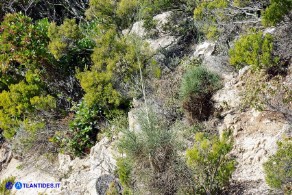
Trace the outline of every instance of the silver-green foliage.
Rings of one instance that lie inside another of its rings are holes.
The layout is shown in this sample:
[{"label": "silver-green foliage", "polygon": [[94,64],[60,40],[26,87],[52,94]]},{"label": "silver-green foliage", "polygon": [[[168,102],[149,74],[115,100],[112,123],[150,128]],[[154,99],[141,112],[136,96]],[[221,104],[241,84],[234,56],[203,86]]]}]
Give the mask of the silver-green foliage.
[{"label": "silver-green foliage", "polygon": [[209,71],[205,68],[200,66],[197,66],[187,71],[183,77],[181,88],[181,97],[184,99],[188,97],[193,94],[198,95],[210,94],[211,93],[216,90],[220,88],[221,85],[219,76]]}]

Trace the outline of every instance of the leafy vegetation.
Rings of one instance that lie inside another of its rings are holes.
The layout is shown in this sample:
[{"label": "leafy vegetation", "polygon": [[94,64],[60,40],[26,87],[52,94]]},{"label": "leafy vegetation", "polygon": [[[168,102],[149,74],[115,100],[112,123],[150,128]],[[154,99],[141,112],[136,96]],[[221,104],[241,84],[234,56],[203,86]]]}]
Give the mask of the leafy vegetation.
[{"label": "leafy vegetation", "polygon": [[141,63],[146,61],[147,57],[147,50],[143,48],[138,49],[135,40],[127,39],[126,37],[119,39],[115,31],[113,30],[109,30],[98,40],[92,56],[93,65],[90,70],[80,72],[77,76],[83,89],[86,93],[84,97],[85,100],[89,106],[98,105],[103,108],[104,111],[110,110],[117,111],[119,106],[127,104],[126,100],[130,97],[128,93],[130,90],[124,87],[129,86],[134,79],[139,79],[139,75],[140,69],[144,69],[146,64]]},{"label": "leafy vegetation", "polygon": [[234,23],[241,23],[258,20],[256,13],[259,7],[262,7],[261,1],[257,1],[257,3],[252,3],[248,0],[234,0],[230,1],[224,0],[214,0],[210,1],[197,1],[197,5],[194,10],[194,19],[196,23],[198,29],[205,35],[207,39],[213,40],[217,40],[222,33],[231,33],[230,29],[237,24]]},{"label": "leafy vegetation", "polygon": [[232,149],[232,143],[228,135],[226,133],[220,140],[217,136],[212,136],[209,138],[203,133],[197,133],[195,136],[195,143],[193,148],[187,150],[186,154],[188,165],[193,171],[194,169],[193,180],[197,184],[196,193],[199,194],[215,194],[221,191],[224,186],[228,185],[230,179],[232,174],[235,169],[235,162],[228,154]]},{"label": "leafy vegetation", "polygon": [[95,143],[98,130],[96,126],[98,121],[98,109],[93,107],[93,108],[88,107],[83,101],[82,103],[78,105],[75,109],[75,113],[76,113],[70,125],[70,129],[69,134],[70,134],[67,138],[65,142],[68,147],[69,152],[71,152],[75,155],[79,156],[89,152],[90,149]]},{"label": "leafy vegetation", "polygon": [[291,185],[292,173],[291,167],[292,159],[292,143],[291,139],[287,139],[280,142],[278,142],[278,149],[276,153],[277,154],[272,155],[264,165],[264,169],[266,177],[266,181],[269,186],[273,188],[282,189],[285,194],[291,194],[292,190],[292,183]]},{"label": "leafy vegetation", "polygon": [[1,79],[2,83],[1,82],[2,89],[7,89],[8,85],[17,83],[19,80],[23,79],[23,71],[24,73],[28,70],[33,71],[37,69],[44,72],[49,64],[49,57],[46,53],[47,49],[48,39],[46,35],[48,28],[48,21],[45,19],[38,21],[34,24],[32,23],[32,19],[28,17],[21,14],[7,14],[2,22],[0,27],[1,31],[0,38],[0,42],[2,46],[0,50],[0,59],[2,64],[1,69],[1,75],[5,77],[7,80]]}]

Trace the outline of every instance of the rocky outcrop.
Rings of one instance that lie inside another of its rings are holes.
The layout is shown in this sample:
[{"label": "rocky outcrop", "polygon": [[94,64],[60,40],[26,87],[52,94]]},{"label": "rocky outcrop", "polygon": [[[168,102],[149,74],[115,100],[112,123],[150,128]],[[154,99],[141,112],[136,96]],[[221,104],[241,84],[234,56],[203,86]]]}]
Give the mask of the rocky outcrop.
[{"label": "rocky outcrop", "polygon": [[212,55],[215,49],[215,43],[207,41],[206,41],[202,43],[197,45],[195,50],[193,54],[193,57],[196,58],[203,56],[205,57],[210,56]]},{"label": "rocky outcrop", "polygon": [[4,143],[0,146],[0,171],[6,167],[12,158],[12,151],[9,145],[10,144]]},{"label": "rocky outcrop", "polygon": [[[56,169],[52,167],[46,166],[47,164],[48,166],[48,159],[42,158],[39,159],[38,162],[33,162],[35,163],[28,166],[24,166],[22,161],[12,158],[7,167],[0,172],[0,180],[2,180],[8,177],[13,176],[17,178],[14,180],[24,183],[31,183],[33,182],[44,183],[59,182],[58,177],[55,177],[58,173]],[[37,195],[40,193],[55,194],[59,194],[60,191],[51,189],[39,189],[35,190],[27,189],[23,189],[19,190],[13,190],[11,191],[17,195],[24,195],[28,194],[33,195]]]},{"label": "rocky outcrop", "polygon": [[149,45],[150,49],[154,52],[159,50],[163,48],[164,49],[166,49],[178,43],[178,39],[174,36],[168,35],[169,34],[164,34],[163,27],[168,21],[168,18],[171,16],[172,12],[164,12],[154,17],[153,20],[155,20],[157,24],[156,27],[157,32],[159,36],[156,36],[156,38],[146,38],[147,36],[147,30],[143,27],[144,23],[143,21],[139,21],[133,24],[131,28],[132,29],[127,29],[123,30],[123,34],[126,34],[135,35],[141,38],[145,39],[145,40]]},{"label": "rocky outcrop", "polygon": [[232,178],[235,183],[244,185],[243,194],[269,194],[270,188],[265,183],[263,168],[263,164],[268,158],[270,156],[276,152],[277,148],[277,142],[286,136],[292,136],[292,127],[290,122],[281,113],[265,111],[261,112],[251,109],[243,111],[240,108],[241,87],[245,84],[240,78],[247,72],[248,68],[244,68],[239,71],[238,76],[232,78],[226,82],[224,87],[213,96],[213,100],[215,101],[215,107],[219,108],[220,106],[224,111],[220,114],[223,118],[221,122],[217,127],[221,135],[227,129],[232,130],[234,139],[234,147],[231,154],[236,158],[237,166]]},{"label": "rocky outcrop", "polygon": [[202,43],[197,45],[191,58],[194,59],[201,59],[202,61],[202,65],[208,69],[209,70],[216,73],[226,80],[233,78],[236,74],[234,70],[229,64],[229,60],[228,56],[219,56],[213,55],[216,48],[216,44],[212,42],[206,41]]},{"label": "rocky outcrop", "polygon": [[[89,156],[83,159],[77,158],[73,159],[68,155],[58,154],[57,162],[55,163],[55,167],[49,166],[47,158],[38,159],[33,166],[22,166],[22,162],[13,158],[5,170],[2,171],[0,175],[0,180],[4,179],[10,176],[15,176],[17,181],[20,181],[25,183],[42,182],[46,183],[51,182],[61,182],[61,189],[38,189],[33,191],[23,190],[15,191],[16,195],[28,194],[37,195],[38,193],[42,193],[64,195],[95,195],[104,194],[99,192],[103,192],[107,190],[109,184],[113,179],[109,180],[108,178],[114,178],[114,172],[116,164],[115,158],[116,150],[114,149],[114,145],[108,138],[104,138],[92,148]],[[103,182],[103,186],[99,184]]]},{"label": "rocky outcrop", "polygon": [[[62,194],[72,194],[73,191],[76,194],[98,195],[107,190],[107,186],[111,183],[107,181],[109,177],[114,178],[113,176],[116,164],[115,158],[115,154],[118,155],[113,145],[114,145],[108,138],[104,138],[99,142],[95,146],[91,148],[90,154],[87,158],[83,159],[77,158],[71,161],[69,156],[65,155],[59,155],[59,161],[60,165],[59,170],[62,171],[67,170],[63,173],[64,177],[60,181],[66,185],[62,189]],[[98,183],[104,183],[101,187]]]}]

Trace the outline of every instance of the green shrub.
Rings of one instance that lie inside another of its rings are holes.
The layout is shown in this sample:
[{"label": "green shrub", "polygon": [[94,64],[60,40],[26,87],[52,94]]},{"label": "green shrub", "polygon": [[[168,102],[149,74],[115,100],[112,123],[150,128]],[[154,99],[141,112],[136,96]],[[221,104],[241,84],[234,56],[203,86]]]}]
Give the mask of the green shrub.
[{"label": "green shrub", "polygon": [[11,190],[7,189],[6,186],[7,183],[9,182],[13,183],[11,184],[14,185],[15,179],[16,178],[12,176],[10,177],[3,179],[5,180],[0,181],[0,193],[3,195],[9,195],[13,194],[11,192]]},{"label": "green shrub", "polygon": [[[239,23],[245,24],[254,21],[258,20],[258,11],[263,9],[266,4],[266,0],[258,0],[257,2],[250,0],[210,0],[206,1],[202,0],[199,0],[194,8],[194,20],[197,27],[207,38],[212,40],[216,40],[220,37],[220,41],[232,38],[235,34],[230,30],[232,26],[235,27]],[[227,35],[223,35],[226,33]]]},{"label": "green shrub", "polygon": [[275,25],[282,20],[284,16],[290,12],[292,8],[292,1],[290,0],[270,0],[271,3],[266,9],[263,13],[263,17],[262,21],[263,25],[268,26],[273,26]]},{"label": "green shrub", "polygon": [[236,6],[241,7],[245,7],[243,6],[249,5],[247,4],[251,2],[251,0],[234,0],[233,4]]},{"label": "green shrub", "polygon": [[5,138],[10,139],[15,135],[19,126],[25,118],[34,118],[35,114],[40,112],[49,111],[52,109],[56,108],[56,102],[54,98],[41,88],[41,83],[22,81],[17,84],[10,85],[8,91],[5,90],[0,93],[0,121],[1,119],[0,128],[4,130],[3,134]]},{"label": "green shrub", "polygon": [[238,39],[235,43],[234,47],[230,51],[230,64],[235,66],[235,67],[239,69],[245,66],[246,65],[250,65],[253,70],[257,71],[261,69],[267,69],[273,66],[275,66],[277,60],[278,59],[273,57],[272,53],[273,49],[273,39],[272,35],[269,34],[263,35],[263,32],[259,31],[260,32],[253,32],[243,36]]},{"label": "green shrub", "polygon": [[200,66],[193,68],[186,72],[182,79],[181,90],[181,98],[183,101],[183,107],[187,112],[189,116],[188,116],[191,122],[194,120],[204,120],[208,118],[212,111],[212,105],[211,98],[214,92],[221,87],[220,77],[213,73]]},{"label": "green shrub", "polygon": [[[49,50],[54,56],[57,59],[59,59],[65,55],[70,53],[70,51],[74,53],[83,52],[93,47],[94,45],[93,41],[85,37],[87,36],[82,33],[82,31],[87,29],[83,29],[77,25],[75,19],[65,19],[62,25],[58,26],[54,23],[51,23],[48,29],[48,37],[50,38],[50,42],[48,46]],[[84,26],[83,24],[84,28],[89,28],[89,26]]]},{"label": "green shrub", "polygon": [[209,137],[202,133],[197,133],[195,136],[195,143],[193,148],[187,150],[186,154],[188,166],[194,171],[193,176],[193,180],[196,184],[196,194],[217,194],[228,184],[232,174],[235,169],[235,162],[228,154],[232,149],[232,143],[229,138],[229,136],[225,133],[221,139],[216,136]]},{"label": "green shrub", "polygon": [[75,113],[70,116],[67,123],[65,124],[69,124],[69,129],[61,129],[57,131],[50,141],[56,144],[60,147],[60,151],[66,153],[70,154],[74,156],[83,156],[89,153],[91,148],[98,140],[101,136],[105,135],[111,138],[118,133],[119,130],[127,125],[127,121],[123,112],[120,112],[120,114],[115,113],[115,118],[106,117],[103,112],[102,108],[95,105],[89,107],[83,99],[80,103],[72,107],[71,111]]},{"label": "green shrub", "polygon": [[49,52],[58,60],[58,68],[64,73],[68,75],[75,74],[77,69],[84,70],[85,67],[91,64],[91,56],[94,45],[94,36],[93,32],[97,33],[96,32],[95,21],[87,22],[80,22],[79,24],[73,19],[65,19],[63,23],[59,26],[56,25],[56,23],[51,23],[48,29],[48,36],[50,40],[48,47]]},{"label": "green shrub", "polygon": [[141,126],[141,130],[137,131],[125,131],[123,137],[118,144],[120,151],[126,155],[123,159],[119,159],[119,167],[118,172],[122,183],[127,185],[132,184],[128,187],[135,190],[136,193],[148,191],[153,194],[157,193],[160,194],[172,194],[176,192],[180,185],[185,185],[187,184],[180,181],[183,170],[182,168],[184,163],[180,161],[177,153],[179,149],[178,141],[173,130],[168,129],[163,119],[153,113],[154,111],[142,112],[142,116],[139,116],[139,123]]},{"label": "green shrub", "polygon": [[119,178],[119,179],[121,183],[124,188],[128,188],[132,186],[132,180],[131,175],[132,167],[132,163],[131,163],[129,158],[120,158],[118,159],[117,160],[117,171]]},{"label": "green shrub", "polygon": [[207,38],[208,39],[215,40],[219,37],[218,36],[222,30],[223,29],[219,28],[218,22],[225,20],[226,15],[224,13],[224,9],[228,7],[229,6],[229,2],[225,0],[215,0],[211,1],[199,1],[196,7],[194,7],[194,13],[193,11],[194,17],[195,22],[196,21],[197,27]]},{"label": "green shrub", "polygon": [[215,19],[213,18],[217,16],[212,16],[210,14],[210,12],[216,9],[224,8],[228,8],[227,7],[229,3],[227,0],[215,0],[211,1],[200,1],[200,2],[196,8],[194,10],[194,18],[199,20],[203,20],[202,19],[207,16],[209,17],[212,17],[211,20],[213,20]]},{"label": "green shrub", "polygon": [[80,81],[80,83],[85,92],[84,99],[89,106],[95,105],[99,105],[105,113],[109,115],[109,111],[113,113],[118,113],[121,107],[127,109],[129,100],[133,98],[130,93],[133,86],[136,87],[136,82],[140,77],[140,68],[145,76],[145,70],[147,65],[150,53],[146,45],[142,41],[135,38],[125,37],[118,37],[116,30],[109,30],[96,40],[96,46],[94,49],[92,57],[93,64],[91,68],[83,72],[78,73],[77,77]]},{"label": "green shrub", "polygon": [[192,68],[184,74],[181,87],[181,97],[184,99],[194,94],[198,95],[203,94],[208,94],[212,93],[216,90],[221,86],[220,81],[220,77],[217,75],[209,71],[205,68],[200,66]]},{"label": "green shrub", "polygon": [[0,128],[3,129],[3,136],[8,139],[11,139],[26,119],[29,120],[42,113],[42,117],[52,110],[56,108],[56,100],[49,92],[47,82],[48,77],[47,72],[47,68],[51,68],[51,57],[47,51],[47,46],[49,41],[47,34],[49,23],[47,19],[44,19],[33,22],[32,19],[20,13],[6,14],[0,26],[1,31],[0,36],[0,44],[2,45],[0,49],[0,63],[2,64],[0,72],[1,77],[0,106]]},{"label": "green shrub", "polygon": [[85,154],[89,153],[91,147],[95,144],[97,136],[98,130],[96,127],[99,118],[98,118],[100,114],[98,108],[94,107],[91,107],[87,106],[85,102],[81,102],[77,107],[71,109],[75,111],[75,115],[74,118],[70,124],[70,129],[68,133],[69,135],[65,140],[65,148],[67,148],[69,153],[70,153],[76,156],[81,156]]},{"label": "green shrub", "polygon": [[1,22],[0,44],[2,45],[0,49],[0,60],[2,64],[1,69],[2,73],[12,71],[16,74],[21,74],[17,70],[19,69],[15,66],[19,62],[20,68],[24,66],[28,69],[33,70],[37,68],[40,68],[48,62],[47,57],[48,57],[47,50],[48,41],[47,32],[49,23],[47,19],[40,20],[33,23],[31,18],[28,17],[21,14],[7,14],[4,18],[3,22]]},{"label": "green shrub", "polygon": [[282,189],[286,195],[291,194],[292,190],[292,171],[291,167],[292,161],[292,142],[291,138],[280,142],[278,142],[278,149],[276,153],[270,157],[266,163],[263,164],[264,168],[266,181],[269,186],[273,188]]},{"label": "green shrub", "polygon": [[16,14],[9,14],[5,15],[4,19],[1,23],[0,28],[1,29],[0,36],[0,42],[1,46],[0,51],[0,63],[2,64],[0,70],[0,92],[3,90],[8,90],[8,85],[15,84],[24,79],[24,75],[28,70],[33,72],[37,69],[42,69],[38,72],[45,72],[44,69],[50,64],[48,58],[50,57],[47,53],[47,49],[48,39],[46,34],[48,27],[48,23],[47,19],[40,20],[33,23],[32,19],[24,15],[14,13]]}]

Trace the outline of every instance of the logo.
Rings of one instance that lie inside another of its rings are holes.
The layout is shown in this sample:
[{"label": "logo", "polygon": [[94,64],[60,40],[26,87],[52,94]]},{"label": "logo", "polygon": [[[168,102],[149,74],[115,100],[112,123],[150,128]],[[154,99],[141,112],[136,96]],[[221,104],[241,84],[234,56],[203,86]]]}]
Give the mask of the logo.
[{"label": "logo", "polygon": [[15,184],[15,188],[18,190],[20,190],[22,187],[22,183],[20,182],[16,182]]},{"label": "logo", "polygon": [[5,189],[11,190],[13,187],[13,183],[11,182],[7,182],[5,186],[7,188]]}]

